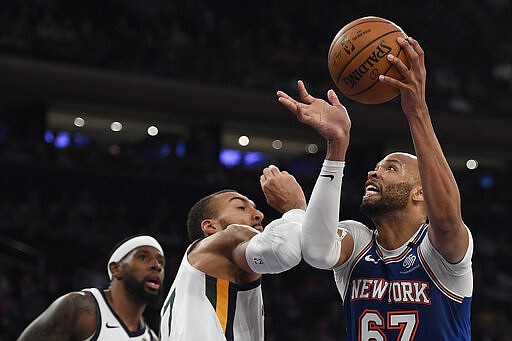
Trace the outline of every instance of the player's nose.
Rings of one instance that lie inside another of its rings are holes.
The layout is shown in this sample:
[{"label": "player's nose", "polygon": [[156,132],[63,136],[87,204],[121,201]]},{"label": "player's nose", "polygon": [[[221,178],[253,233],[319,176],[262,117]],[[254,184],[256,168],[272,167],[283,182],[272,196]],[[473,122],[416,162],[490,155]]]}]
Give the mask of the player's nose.
[{"label": "player's nose", "polygon": [[155,257],[152,261],[151,264],[151,268],[157,271],[162,271],[164,265],[163,264],[159,259]]},{"label": "player's nose", "polygon": [[254,209],[254,213],[253,218],[256,222],[261,222],[263,220],[264,216],[264,214],[260,211],[258,209]]}]

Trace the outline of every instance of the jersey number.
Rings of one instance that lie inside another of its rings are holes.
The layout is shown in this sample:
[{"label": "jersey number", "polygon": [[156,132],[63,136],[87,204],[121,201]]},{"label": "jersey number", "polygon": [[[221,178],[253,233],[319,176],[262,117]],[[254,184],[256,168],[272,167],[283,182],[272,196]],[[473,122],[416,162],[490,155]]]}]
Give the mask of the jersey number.
[{"label": "jersey number", "polygon": [[417,311],[402,311],[388,312],[386,321],[377,310],[370,310],[366,309],[361,315],[359,319],[359,323],[358,340],[365,341],[388,341],[385,330],[398,329],[399,331],[397,341],[410,341],[414,340],[415,335],[418,325],[419,320]]}]

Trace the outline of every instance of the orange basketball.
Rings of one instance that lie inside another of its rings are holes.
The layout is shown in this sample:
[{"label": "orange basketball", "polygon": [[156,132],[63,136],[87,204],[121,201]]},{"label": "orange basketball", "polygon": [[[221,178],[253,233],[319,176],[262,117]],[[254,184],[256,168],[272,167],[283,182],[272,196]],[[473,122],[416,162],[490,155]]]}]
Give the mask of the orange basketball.
[{"label": "orange basketball", "polygon": [[355,101],[365,104],[378,104],[386,102],[400,94],[398,89],[382,83],[378,80],[380,74],[399,79],[403,79],[398,70],[385,58],[389,53],[397,56],[408,66],[408,62],[403,50],[395,40],[399,37],[407,37],[403,30],[397,25],[390,21],[379,17],[367,16],[353,21],[342,28],[336,35],[331,44],[328,55],[328,65],[330,74],[337,87],[347,97]]}]

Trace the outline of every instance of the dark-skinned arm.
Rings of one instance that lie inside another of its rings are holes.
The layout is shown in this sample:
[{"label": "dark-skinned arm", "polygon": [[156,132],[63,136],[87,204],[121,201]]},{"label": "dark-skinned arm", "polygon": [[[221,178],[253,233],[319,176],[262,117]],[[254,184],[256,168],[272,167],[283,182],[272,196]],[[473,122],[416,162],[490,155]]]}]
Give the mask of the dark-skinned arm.
[{"label": "dark-skinned arm", "polygon": [[83,340],[91,336],[96,331],[97,317],[97,306],[92,295],[82,292],[73,292],[65,295],[59,298],[55,301],[25,329],[18,339],[18,341],[26,341],[43,340],[48,341]]},{"label": "dark-skinned arm", "polygon": [[398,58],[389,55],[388,59],[399,70],[404,77],[401,81],[392,78],[381,76],[381,81],[399,88],[401,92],[401,105],[408,122],[418,162],[427,213],[431,227],[429,231],[429,237],[433,245],[448,262],[456,263],[462,260],[466,253],[469,243],[469,232],[462,219],[460,193],[453,174],[443,152],[433,127],[425,98],[426,78],[426,72],[424,58],[424,52],[416,40],[409,37],[407,40],[398,39],[409,60],[410,68],[406,67]]}]

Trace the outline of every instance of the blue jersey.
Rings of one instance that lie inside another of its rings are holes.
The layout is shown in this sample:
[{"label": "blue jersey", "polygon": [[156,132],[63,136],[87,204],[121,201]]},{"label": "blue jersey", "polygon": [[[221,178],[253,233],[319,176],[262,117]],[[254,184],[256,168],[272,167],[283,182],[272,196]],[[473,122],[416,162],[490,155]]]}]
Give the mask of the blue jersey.
[{"label": "blue jersey", "polygon": [[385,340],[390,341],[422,340],[451,341],[471,339],[470,318],[472,283],[471,258],[473,247],[471,235],[468,250],[463,260],[457,264],[450,264],[435,250],[427,237],[428,225],[421,226],[416,234],[403,246],[395,250],[387,250],[379,246],[376,240],[376,232],[372,231],[362,224],[352,221],[340,222],[340,227],[346,229],[354,239],[354,251],[348,260],[334,271],[338,289],[343,299],[344,311],[348,340],[375,341]]}]

